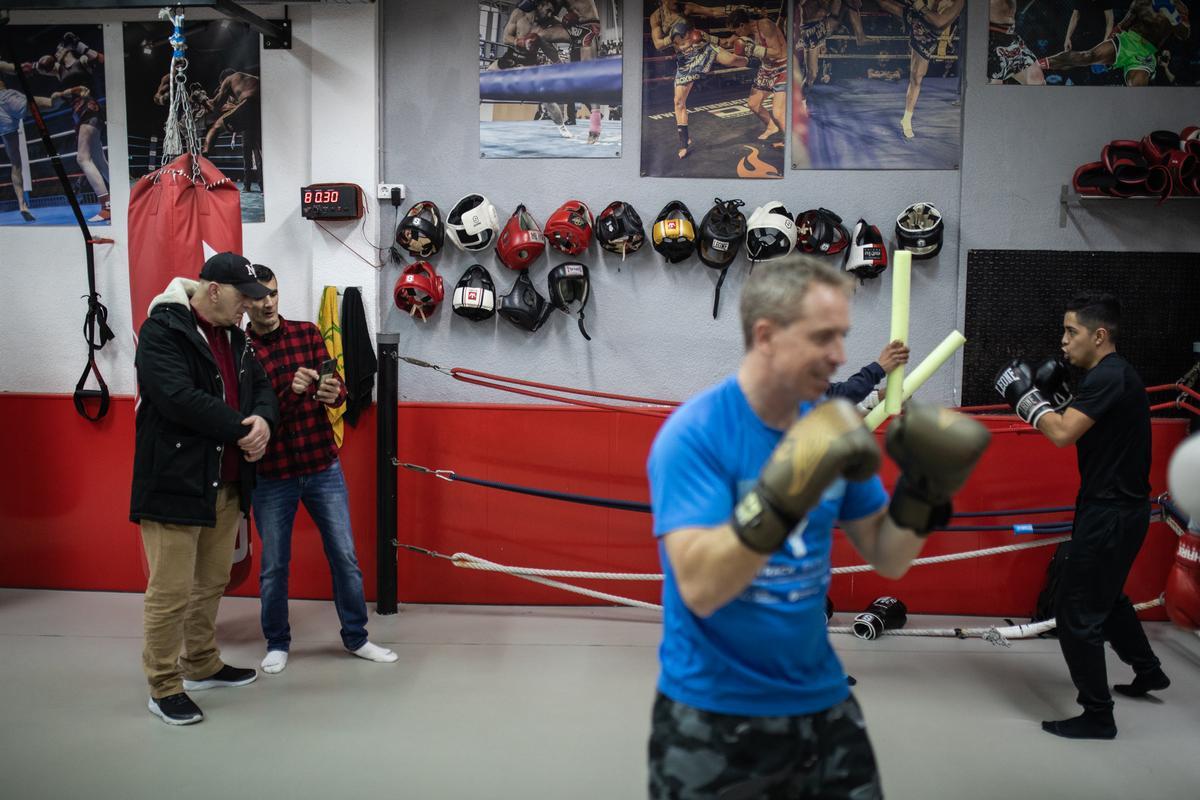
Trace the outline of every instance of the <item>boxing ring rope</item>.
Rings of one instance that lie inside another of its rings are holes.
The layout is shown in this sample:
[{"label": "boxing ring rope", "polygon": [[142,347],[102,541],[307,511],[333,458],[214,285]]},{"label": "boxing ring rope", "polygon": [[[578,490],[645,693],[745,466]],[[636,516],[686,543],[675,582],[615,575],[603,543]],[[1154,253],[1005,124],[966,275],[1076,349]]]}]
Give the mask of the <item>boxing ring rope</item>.
[{"label": "boxing ring rope", "polygon": [[[543,585],[625,606],[661,611],[661,605],[585,588],[552,579],[547,576],[602,580],[662,581],[663,575],[648,573],[599,573],[563,570],[549,570],[506,566],[466,553],[456,553],[450,556],[412,545],[400,544],[405,549],[432,557],[450,561],[456,567],[506,574]],[[1033,638],[1056,627],[1056,618],[1002,627],[905,629],[888,629],[883,631],[882,636],[909,636],[969,638],[979,638],[999,646],[1010,646],[1009,639]],[[1067,541],[1070,537],[1058,538],[963,553],[915,559],[912,566],[940,563],[1058,544]],[[1134,611],[1141,611],[1164,604],[1162,596],[1134,605]],[[853,567],[833,568],[834,575],[872,570],[869,564]],[[854,634],[851,626],[830,626],[826,629],[832,634]]]},{"label": "boxing ring rope", "polygon": [[[1200,417],[1200,408],[1185,401],[1189,398],[1200,400],[1200,393],[1185,383],[1186,377],[1175,383],[1157,385],[1146,388],[1146,394],[1151,394],[1169,391],[1175,391],[1180,392],[1175,400],[1150,406],[1150,412],[1170,410],[1185,410]],[[963,413],[989,413],[996,412],[1007,413],[1011,411],[1011,407],[1006,404],[994,404],[990,405],[963,406],[957,410]]]},{"label": "boxing ring rope", "polygon": [[622,101],[622,59],[618,57],[607,57],[584,61],[479,72],[480,100],[498,102],[541,101],[572,102],[578,101],[620,105]]},{"label": "boxing ring rope", "polygon": [[[459,367],[446,368],[419,358],[401,355],[399,359],[411,365],[434,370],[462,382],[516,394],[601,410],[612,410],[664,418],[680,405],[680,401],[636,396],[582,389],[521,379]],[[1178,382],[1151,386],[1146,389],[1147,394],[1177,390],[1179,394],[1174,401],[1152,405],[1149,411],[1182,410],[1200,416],[1200,408],[1187,402],[1187,398],[1200,400],[1200,393],[1186,384],[1195,369]],[[956,410],[962,413],[1012,413],[1007,403],[961,407]],[[1037,430],[1024,424],[1010,427],[993,429],[991,433],[1035,434]],[[575,395],[644,404],[640,407],[589,401],[563,395]],[[938,348],[950,347],[945,343]],[[530,389],[546,390],[541,392]]]}]

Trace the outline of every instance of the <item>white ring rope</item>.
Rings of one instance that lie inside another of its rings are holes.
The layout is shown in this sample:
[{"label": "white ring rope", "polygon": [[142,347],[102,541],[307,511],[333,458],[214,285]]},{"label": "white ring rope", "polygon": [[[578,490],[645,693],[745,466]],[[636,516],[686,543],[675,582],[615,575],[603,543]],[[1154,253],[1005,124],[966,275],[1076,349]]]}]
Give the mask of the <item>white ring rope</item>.
[{"label": "white ring rope", "polygon": [[[633,573],[602,573],[509,567],[464,553],[457,553],[450,557],[455,566],[509,574],[529,581],[625,606],[656,610],[661,610],[662,606],[593,590],[549,579],[541,576],[551,574],[563,577],[626,580],[661,580],[662,575]],[[884,636],[903,636],[980,638],[994,645],[1009,647],[1011,639],[1033,638],[1056,627],[1056,619],[1051,619],[1003,627],[906,629],[884,630]],[[936,563],[947,560],[953,560],[1058,543],[1070,538],[1068,536],[1034,543],[975,551],[927,559],[919,559],[913,562]],[[1140,611],[1162,605],[1164,600],[1160,597],[1134,605],[1134,611]],[[854,634],[851,626],[831,626],[826,629],[832,634]]]},{"label": "white ring rope", "polygon": [[[505,566],[467,553],[459,552],[450,557],[457,567],[510,574],[519,577],[541,577],[604,580],[643,581],[662,581],[662,573],[617,573],[543,569]],[[942,563],[1042,547],[1067,541],[1070,537],[1063,536],[1012,545],[916,559],[912,562],[912,566]],[[867,564],[833,568],[832,574],[847,574],[873,571],[873,567]]]}]

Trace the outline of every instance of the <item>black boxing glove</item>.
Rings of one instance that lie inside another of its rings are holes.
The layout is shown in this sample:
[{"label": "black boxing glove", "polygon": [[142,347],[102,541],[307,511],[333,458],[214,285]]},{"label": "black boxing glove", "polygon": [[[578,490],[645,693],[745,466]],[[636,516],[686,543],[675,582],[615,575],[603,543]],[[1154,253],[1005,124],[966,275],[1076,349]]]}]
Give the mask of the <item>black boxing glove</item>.
[{"label": "black boxing glove", "polygon": [[901,470],[888,509],[889,515],[898,526],[909,529],[922,536],[948,523],[952,512],[951,498],[965,482],[990,441],[990,433],[982,424],[962,414],[932,405],[910,401],[906,406],[904,414],[892,423],[887,432],[886,449]]},{"label": "black boxing glove", "polygon": [[745,546],[762,554],[772,553],[784,542],[801,519],[818,503],[826,488],[837,479],[864,480],[878,471],[881,457],[878,446],[853,406],[845,400],[831,400],[821,404],[793,424],[768,459],[755,486],[736,505],[731,522],[734,531]]},{"label": "black boxing glove", "polygon": [[1061,412],[1073,401],[1073,394],[1068,382],[1068,372],[1067,365],[1059,357],[1048,357],[1035,368],[1033,380],[1035,386],[1049,402],[1055,411]]},{"label": "black boxing glove", "polygon": [[905,604],[897,598],[888,596],[878,598],[870,604],[866,610],[855,617],[852,628],[855,635],[859,638],[866,640],[872,640],[882,635],[885,630],[897,629],[903,627],[907,620],[907,610]]},{"label": "black boxing glove", "polygon": [[1038,422],[1044,414],[1051,411],[1051,406],[1034,384],[1032,367],[1024,360],[1014,359],[997,374],[994,384],[996,389],[1021,419],[1036,428]]}]

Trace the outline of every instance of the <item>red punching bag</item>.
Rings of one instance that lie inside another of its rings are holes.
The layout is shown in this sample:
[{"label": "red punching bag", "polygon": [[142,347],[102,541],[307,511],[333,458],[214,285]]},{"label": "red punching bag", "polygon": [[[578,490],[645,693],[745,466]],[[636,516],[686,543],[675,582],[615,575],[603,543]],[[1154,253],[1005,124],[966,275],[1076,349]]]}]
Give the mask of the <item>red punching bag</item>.
[{"label": "red punching bag", "polygon": [[[146,318],[151,300],[175,277],[196,279],[207,256],[220,252],[242,253],[240,195],[238,189],[207,159],[185,153],[159,169],[138,179],[131,189],[129,208],[129,268],[133,324],[135,335]],[[199,168],[193,179],[194,165]]]},{"label": "red punching bag", "polygon": [[[236,186],[206,158],[185,153],[157,170],[138,179],[131,189],[129,205],[129,272],[132,320],[135,336],[146,319],[151,301],[176,277],[196,279],[206,258],[218,252],[242,253],[240,194]],[[248,521],[241,522],[228,589],[237,587],[249,574],[251,565]],[[138,536],[138,548],[144,574],[148,577],[148,565]]]}]

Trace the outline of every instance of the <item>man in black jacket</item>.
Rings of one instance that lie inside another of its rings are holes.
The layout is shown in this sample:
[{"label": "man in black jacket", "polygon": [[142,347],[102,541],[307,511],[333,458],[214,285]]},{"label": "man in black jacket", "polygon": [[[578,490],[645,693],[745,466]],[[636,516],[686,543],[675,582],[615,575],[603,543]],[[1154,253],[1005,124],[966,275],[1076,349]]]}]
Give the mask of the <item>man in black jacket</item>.
[{"label": "man in black jacket", "polygon": [[218,604],[229,580],[236,535],[242,516],[248,513],[255,477],[254,462],[262,458],[279,414],[273,389],[238,324],[250,301],[266,293],[246,258],[223,252],[206,261],[198,282],[176,277],[151,304],[149,316],[140,331],[135,359],[139,394],[130,519],[139,524],[150,572],[145,596],[143,665],[150,687],[149,710],[169,724],[184,725],[201,721],[204,715],[183,691],[245,685],[256,679],[257,672],[223,664],[214,636]]}]

